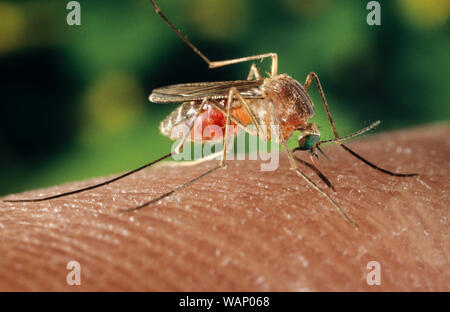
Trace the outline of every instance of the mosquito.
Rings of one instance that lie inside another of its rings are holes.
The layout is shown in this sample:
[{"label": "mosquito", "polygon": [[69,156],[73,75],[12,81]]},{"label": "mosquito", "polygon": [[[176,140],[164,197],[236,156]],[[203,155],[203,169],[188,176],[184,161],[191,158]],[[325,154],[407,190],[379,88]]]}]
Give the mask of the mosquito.
[{"label": "mosquito", "polygon": [[[353,156],[374,169],[389,175],[399,177],[409,177],[418,175],[414,173],[395,173],[379,167],[356,153],[342,142],[360,135],[376,127],[381,121],[375,122],[363,129],[347,136],[340,137],[337,131],[318,76],[313,72],[309,73],[303,85],[287,74],[278,74],[278,58],[275,52],[219,61],[211,61],[190,41],[185,37],[163,13],[155,1],[150,0],[156,12],[181,39],[212,68],[216,68],[239,63],[271,58],[271,71],[266,78],[263,78],[257,66],[253,62],[246,80],[223,81],[177,84],[155,89],[148,98],[152,103],[183,103],[160,124],[160,132],[172,139],[180,139],[174,151],[138,168],[98,184],[75,190],[46,197],[30,199],[3,200],[7,202],[34,202],[50,200],[94,189],[119,180],[181,152],[185,143],[192,142],[194,129],[210,125],[220,126],[226,132],[222,138],[222,158],[217,166],[161,195],[138,206],[122,211],[135,211],[146,207],[187,187],[193,183],[225,166],[228,141],[235,136],[236,132],[230,133],[231,125],[237,125],[240,131],[245,131],[266,141],[270,140],[272,135],[271,131],[261,132],[262,125],[274,125],[280,130],[276,138],[286,151],[291,169],[330,203],[348,223],[358,229],[358,225],[349,217],[333,198],[298,168],[297,162],[313,170],[328,187],[335,190],[333,185],[314,163],[314,157],[318,157],[317,151],[328,158],[319,146],[326,143],[335,143]],[[314,105],[308,93],[310,86],[314,80],[334,135],[334,140],[320,140],[320,132],[318,126],[310,121],[314,114]],[[171,136],[172,130],[176,125],[187,125],[189,130],[181,138]],[[301,133],[298,139],[298,146],[290,151],[286,142],[297,129]],[[311,162],[307,162],[293,154],[298,151],[309,152]],[[211,138],[203,136],[202,143],[207,142]],[[254,128],[247,127],[254,124]]]}]

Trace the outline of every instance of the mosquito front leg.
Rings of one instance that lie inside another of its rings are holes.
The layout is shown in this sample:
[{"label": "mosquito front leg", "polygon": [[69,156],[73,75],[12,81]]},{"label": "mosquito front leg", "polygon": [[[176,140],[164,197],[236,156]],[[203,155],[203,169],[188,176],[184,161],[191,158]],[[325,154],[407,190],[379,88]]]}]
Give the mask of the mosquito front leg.
[{"label": "mosquito front leg", "polygon": [[339,136],[333,120],[331,114],[330,110],[325,97],[320,81],[316,73],[314,72],[310,72],[312,73],[309,73],[306,79],[304,86],[305,90],[308,91],[308,90],[313,79],[314,79],[315,82],[322,101],[324,105],[327,115],[328,118],[334,134],[335,138],[339,138]]},{"label": "mosquito front leg", "polygon": [[382,168],[374,164],[361,156],[342,143],[339,136],[330,111],[319,79],[316,73],[310,72],[307,77],[304,86],[305,90],[307,91],[313,79],[314,80],[318,89],[320,96],[325,108],[327,115],[329,121],[333,131],[335,138],[335,142],[339,145],[345,150],[358,159],[376,170],[381,172],[392,176],[403,177],[410,177],[419,175],[414,173],[407,173],[405,174],[392,172],[388,170]]},{"label": "mosquito front leg", "polygon": [[304,165],[314,171],[323,182],[334,191],[335,191],[335,189],[331,182],[329,180],[314,164],[315,163],[308,163],[308,162],[303,160],[295,155],[294,154],[294,158],[300,163]]}]

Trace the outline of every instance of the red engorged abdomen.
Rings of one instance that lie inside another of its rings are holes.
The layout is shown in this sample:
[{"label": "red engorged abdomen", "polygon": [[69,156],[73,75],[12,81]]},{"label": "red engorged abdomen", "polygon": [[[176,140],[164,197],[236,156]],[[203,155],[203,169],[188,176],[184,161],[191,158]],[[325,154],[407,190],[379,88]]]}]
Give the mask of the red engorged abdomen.
[{"label": "red engorged abdomen", "polygon": [[[225,133],[226,116],[222,112],[215,108],[211,107],[201,113],[200,114],[192,130],[190,137],[190,141],[199,142],[197,143],[212,141],[221,141],[223,136]],[[240,108],[233,108],[232,111],[232,115],[237,118],[246,125],[249,124],[250,119],[246,113]],[[229,135],[234,135],[238,133],[240,129],[235,123],[230,120]]]}]

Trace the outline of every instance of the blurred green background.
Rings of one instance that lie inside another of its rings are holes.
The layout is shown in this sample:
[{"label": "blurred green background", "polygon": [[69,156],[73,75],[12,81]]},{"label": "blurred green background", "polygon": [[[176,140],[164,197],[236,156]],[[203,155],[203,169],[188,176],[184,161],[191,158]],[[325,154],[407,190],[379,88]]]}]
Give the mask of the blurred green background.
[{"label": "blurred green background", "polygon": [[[123,171],[140,165],[168,152],[172,142],[158,133],[158,124],[176,105],[158,105],[149,103],[147,99],[152,89],[169,84],[185,82],[246,79],[251,62],[212,70],[178,38],[156,14],[147,0],[81,1],[81,26],[68,26],[66,21],[68,1],[56,0],[35,1],[0,1],[0,71],[1,75],[0,172],[0,194],[4,194]],[[379,119],[383,122],[378,131],[450,120],[449,83],[450,75],[449,0],[411,0],[381,1],[381,26],[367,26],[367,1],[297,0],[263,1],[259,0],[160,0],[159,4],[168,17],[213,61],[276,51],[279,56],[279,72],[291,75],[302,83],[310,70],[318,73],[341,135],[349,133]],[[317,111],[315,119],[321,126],[324,138],[331,135],[316,89],[312,86],[311,93]],[[269,71],[269,61],[259,64],[263,71]]]}]

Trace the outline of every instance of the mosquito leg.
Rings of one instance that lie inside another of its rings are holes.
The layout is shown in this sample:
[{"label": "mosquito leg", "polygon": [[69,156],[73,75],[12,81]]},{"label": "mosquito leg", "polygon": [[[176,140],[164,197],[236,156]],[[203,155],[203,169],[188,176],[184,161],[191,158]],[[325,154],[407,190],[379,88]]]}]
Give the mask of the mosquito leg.
[{"label": "mosquito leg", "polygon": [[353,151],[344,144],[340,142],[338,133],[332,117],[319,79],[316,73],[310,72],[307,77],[304,86],[305,90],[309,90],[308,89],[313,79],[314,80],[318,89],[320,96],[325,108],[327,115],[329,121],[336,139],[336,143],[342,147],[345,150],[358,159],[376,170],[389,175],[400,177],[407,177],[416,176],[419,174],[413,173],[409,173],[405,174],[401,173],[395,173],[380,167],[367,160]]},{"label": "mosquito leg", "polygon": [[[251,135],[256,136],[258,136],[258,134],[250,128],[245,125],[244,124],[244,123],[235,117],[234,118],[233,114],[230,114],[230,120],[243,130]],[[227,115],[226,109],[216,101],[214,100],[210,100],[209,104],[210,104],[216,108],[218,110],[225,116]]]},{"label": "mosquito leg", "polygon": [[189,127],[189,129],[184,135],[182,139],[177,145],[174,151],[175,154],[179,154],[181,151],[183,145],[189,135],[191,135],[192,130],[202,110],[207,103],[209,98],[205,97],[202,102],[200,106],[196,112],[192,121]]},{"label": "mosquito leg", "polygon": [[231,108],[233,100],[233,94],[236,92],[234,87],[229,91],[229,95],[227,101],[227,109],[226,118],[225,129],[225,133],[223,137],[223,145],[222,158],[220,163],[220,167],[224,167],[225,163],[226,155],[228,151],[227,145],[228,143],[228,135],[230,123]]},{"label": "mosquito leg", "polygon": [[[251,109],[248,104],[236,89],[235,94],[238,98],[239,101],[243,104],[244,108],[249,115],[252,122],[255,126],[257,131],[256,133],[254,132],[245,125],[239,120],[235,118],[231,113],[230,115],[230,119],[239,126],[245,131],[254,136],[259,136],[260,132],[260,124],[254,113]],[[227,112],[226,111],[218,102],[214,100],[210,100],[210,102],[209,103],[220,111],[226,116],[227,116]]]},{"label": "mosquito leg", "polygon": [[100,183],[79,189],[67,192],[40,198],[27,199],[9,200],[3,200],[3,202],[36,202],[54,199],[71,195],[94,189],[114,182],[151,166],[161,161],[181,152],[181,149],[188,136],[189,136],[196,121],[201,111],[206,104],[209,98],[205,98],[199,108],[191,124],[188,132],[184,136],[175,149],[173,153],[169,153],[163,156],[156,160],[135,169],[113,178]]},{"label": "mosquito leg", "polygon": [[250,107],[247,102],[241,95],[238,91],[237,89],[233,88],[230,90],[232,91],[234,95],[236,95],[238,100],[240,101],[247,113],[249,115],[252,122],[255,125],[257,132],[258,137],[261,132],[260,131],[260,125],[254,113]]},{"label": "mosquito leg", "polygon": [[334,191],[335,191],[335,189],[331,182],[328,179],[314,164],[315,163],[308,163],[308,162],[303,160],[295,155],[294,156],[295,160],[296,160],[300,163],[313,170],[325,184],[329,187]]},{"label": "mosquito leg", "polygon": [[[346,221],[357,229],[359,228],[357,224],[349,218],[339,205],[324,191],[313,181],[297,168],[294,157],[286,142],[286,141],[280,132],[278,140],[280,140],[285,149],[286,150],[291,167],[294,171],[323,196],[334,206],[336,210],[340,212],[343,217]],[[280,129],[278,116],[276,112],[275,108],[272,102],[268,103],[271,107],[274,121],[276,126]]]},{"label": "mosquito leg", "polygon": [[[196,177],[185,183],[180,185],[165,193],[159,196],[136,207],[129,209],[123,210],[123,212],[129,212],[139,210],[146,207],[175,193],[176,192],[181,190],[189,186],[195,182],[221,168],[221,164]],[[231,119],[235,119],[232,121],[241,126],[244,130],[249,131],[240,121],[233,117],[230,112],[225,112],[221,106],[217,104],[217,102],[212,99],[209,103],[221,111],[229,117],[228,121]],[[308,163],[304,162],[307,166],[309,165],[322,179],[326,183],[331,185],[326,177],[319,171]],[[218,152],[212,155],[216,156],[223,152]],[[198,161],[202,162],[208,159],[205,158]],[[333,202],[331,198],[327,198]],[[311,183],[315,184],[311,180]],[[308,178],[305,176],[306,180]],[[225,145],[224,148],[225,151]],[[223,154],[222,157],[223,160]],[[302,160],[299,161],[302,162]]]},{"label": "mosquito leg", "polygon": [[[257,136],[257,133],[253,131],[245,125],[244,124],[244,123],[235,117],[231,114],[230,115],[230,120],[241,128],[248,133],[254,136]],[[208,103],[217,109],[225,116],[227,115],[227,112],[225,108],[219,103],[216,100],[212,99]]]},{"label": "mosquito leg", "polygon": [[253,78],[257,80],[261,80],[262,78],[261,74],[260,74],[259,70],[255,64],[254,62],[251,66],[247,79],[248,80],[252,80]]},{"label": "mosquito leg", "polygon": [[[173,166],[180,167],[184,167],[195,166],[207,161],[214,160],[219,160],[221,159],[222,151],[218,151],[203,157],[204,158],[195,159],[195,160],[179,162],[173,165]],[[171,166],[170,162],[167,166]]]},{"label": "mosquito leg", "polygon": [[[223,162],[225,158],[226,148],[227,128],[229,124],[230,119],[241,127],[246,131],[249,132],[248,128],[231,114],[231,106],[233,97],[233,93],[228,99],[227,107],[227,111],[225,112],[224,108],[219,105],[215,100],[210,100],[209,103],[210,104],[227,116],[226,129],[224,139],[223,151],[212,154],[213,157],[209,157],[198,160],[196,163],[215,158],[218,154],[222,153],[222,160],[220,164],[204,173],[185,183],[180,185],[169,191],[159,196],[136,207],[129,209],[123,210],[123,212],[129,212],[139,210],[154,203],[171,195],[187,187],[193,183],[210,174],[218,169],[223,167]],[[192,127],[195,122],[196,118],[195,117],[191,125],[189,133],[192,131]],[[203,104],[199,109],[196,114],[197,118],[201,111]],[[207,103],[207,99],[204,99],[203,103]],[[187,136],[182,140],[183,143]]]},{"label": "mosquito leg", "polygon": [[[187,187],[193,183],[210,174],[220,168],[222,168],[222,161],[220,165],[213,168],[189,181],[176,187],[168,192],[161,195],[136,207],[129,209],[123,210],[123,212],[129,212],[139,210],[171,195]],[[228,125],[230,120],[231,120],[236,124],[240,126],[243,130],[253,135],[256,135],[239,120],[232,115],[230,110],[231,106],[232,100],[228,100],[227,112],[217,101],[211,99],[208,103],[220,111],[227,116],[227,120],[226,125]],[[225,159],[223,154],[226,149],[226,144],[224,143],[223,150],[215,153],[209,156],[196,161],[195,160],[195,164],[202,162],[207,160],[216,158],[221,152],[223,161]],[[189,133],[192,131],[192,126],[195,122],[195,117],[191,125]],[[200,107],[196,115],[198,115],[202,107]],[[226,131],[225,138],[227,137],[227,129]],[[233,95],[228,98],[233,99]],[[206,98],[203,102],[206,103]],[[239,94],[236,89],[237,94]],[[259,124],[256,125],[259,126]]]},{"label": "mosquito leg", "polygon": [[140,167],[113,178],[100,183],[79,189],[67,192],[40,198],[28,199],[7,200],[3,200],[3,202],[37,202],[54,199],[71,195],[94,189],[114,182],[151,166],[173,155],[169,153],[151,162]]},{"label": "mosquito leg", "polygon": [[326,100],[321,84],[317,75],[315,72],[310,72],[312,73],[309,73],[306,79],[304,86],[305,90],[308,91],[310,85],[313,79],[314,79],[315,82],[317,86],[320,96],[325,108],[327,115],[328,118],[334,134],[335,138],[339,138],[339,136],[330,112],[329,107]]},{"label": "mosquito leg", "polygon": [[277,65],[278,59],[277,54],[275,53],[265,53],[267,54],[262,54],[251,56],[233,59],[227,60],[208,62],[210,68],[216,68],[233,64],[255,60],[262,60],[269,57],[272,59],[271,71],[271,75],[272,77],[277,75],[278,63]]},{"label": "mosquito leg", "polygon": [[253,112],[244,98],[242,97],[237,89],[233,87],[230,91],[228,97],[227,101],[226,124],[224,141],[223,156],[221,163],[221,166],[224,166],[225,160],[225,156],[227,152],[227,147],[226,149],[227,144],[228,134],[228,129],[231,113],[231,109],[233,102],[234,96],[236,96],[239,102],[240,101],[241,102],[244,108],[249,115],[252,122],[255,126],[257,131],[257,136],[259,136],[260,132],[260,128],[259,123]]},{"label": "mosquito leg", "polygon": [[[187,182],[178,186],[171,190],[155,198],[136,207],[128,209],[122,211],[127,212],[139,210],[154,203],[171,195],[187,187],[193,183],[208,175],[213,172],[222,167],[222,161],[220,165],[215,167]],[[231,120],[238,125],[245,131],[253,135],[256,135],[251,132],[249,128],[247,127],[240,121],[232,115],[230,109],[232,104],[228,103],[227,110],[226,112],[223,107],[216,102],[215,100],[211,99],[208,103],[220,111],[227,116],[227,120],[226,125],[228,125],[230,120]],[[214,157],[202,158],[195,163],[215,158],[218,154],[222,153],[222,159],[225,159],[223,154],[226,149],[226,144],[224,143],[223,151],[218,152],[211,155],[209,155]],[[225,138],[227,137],[227,129],[226,131]],[[233,99],[233,95],[228,98]],[[194,120],[192,124],[196,121]],[[227,101],[230,102],[230,100]],[[201,109],[198,110],[201,111]],[[259,124],[256,125],[259,126]]]},{"label": "mosquito leg", "polygon": [[169,196],[185,188],[204,177],[212,173],[218,169],[222,167],[219,165],[194,178],[189,181],[174,188],[168,192],[165,193],[157,197],[138,206],[133,208],[127,209],[122,210],[122,212],[129,212],[139,210]]},{"label": "mosquito leg", "polygon": [[217,61],[212,61],[208,58],[190,41],[176,28],[173,24],[163,13],[154,0],[149,0],[155,9],[156,12],[169,26],[184,42],[208,64],[210,68],[215,68],[229,65],[248,61],[262,59],[270,57],[272,60],[271,71],[271,75],[274,76],[277,74],[277,53],[269,53],[239,58],[227,60]]}]

